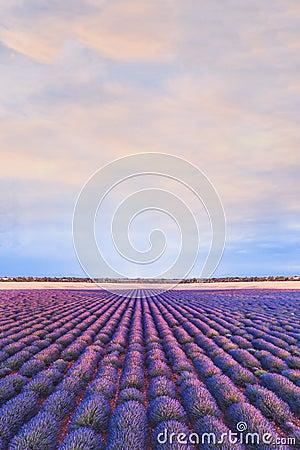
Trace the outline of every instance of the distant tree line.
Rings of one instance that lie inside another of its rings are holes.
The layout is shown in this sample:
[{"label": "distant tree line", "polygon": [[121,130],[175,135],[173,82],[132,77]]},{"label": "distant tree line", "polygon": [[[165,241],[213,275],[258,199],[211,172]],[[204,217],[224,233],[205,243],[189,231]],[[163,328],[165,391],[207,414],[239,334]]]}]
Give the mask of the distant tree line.
[{"label": "distant tree line", "polygon": [[203,279],[197,278],[193,278],[180,281],[180,283],[197,283],[202,282],[206,283],[227,282],[248,282],[275,281],[300,281],[300,276],[251,276],[249,277],[218,277]]},{"label": "distant tree line", "polygon": [[1,276],[0,281],[5,282],[84,282],[91,283],[95,281],[101,283],[126,283],[124,282],[133,283],[165,283],[174,282],[186,284],[191,283],[197,283],[202,282],[206,283],[227,282],[244,282],[277,281],[300,281],[300,276],[262,276],[240,277],[218,277],[202,279],[203,278],[192,278],[180,280],[176,279],[171,280],[167,279],[148,279],[144,278],[126,279],[102,278],[94,279],[82,277],[51,277],[19,276],[17,277]]},{"label": "distant tree line", "polygon": [[27,276],[28,277],[22,276],[15,277],[3,276],[5,277],[0,277],[0,281],[10,282],[14,281],[15,282],[93,282],[93,280],[89,278],[75,277],[46,277],[48,276],[43,277]]}]

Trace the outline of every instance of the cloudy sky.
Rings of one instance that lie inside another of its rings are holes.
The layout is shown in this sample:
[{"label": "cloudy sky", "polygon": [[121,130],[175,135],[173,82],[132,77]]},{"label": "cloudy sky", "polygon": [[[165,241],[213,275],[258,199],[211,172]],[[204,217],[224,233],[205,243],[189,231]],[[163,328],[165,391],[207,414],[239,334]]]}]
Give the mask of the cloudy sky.
[{"label": "cloudy sky", "polygon": [[[72,216],[75,202],[81,188],[94,171],[118,157],[145,152],[161,152],[183,157],[200,168],[209,178],[221,197],[227,219],[227,238],[225,252],[215,275],[300,274],[299,166],[300,149],[300,6],[298,0],[205,0],[167,0],[163,1],[133,0],[10,0],[1,4],[0,89],[1,134],[0,267],[0,275],[83,275],[72,244]],[[141,223],[135,235],[142,235],[143,227]]]}]

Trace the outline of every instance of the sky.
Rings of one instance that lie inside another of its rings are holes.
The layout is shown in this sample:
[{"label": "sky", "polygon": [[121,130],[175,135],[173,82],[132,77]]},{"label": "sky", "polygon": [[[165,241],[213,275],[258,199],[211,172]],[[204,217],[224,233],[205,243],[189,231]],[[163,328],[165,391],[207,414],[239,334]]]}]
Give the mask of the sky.
[{"label": "sky", "polygon": [[[38,0],[10,0],[1,4],[0,25],[0,150],[1,154],[0,243],[0,275],[77,276],[84,275],[73,248],[72,219],[75,202],[82,187],[95,171],[115,159],[137,153],[154,152],[180,156],[198,167],[209,179],[221,198],[226,217],[227,229],[226,246],[215,276],[240,275],[292,275],[300,273],[300,209],[299,198],[300,126],[300,6],[298,0],[221,0],[167,0],[163,1],[133,0]],[[151,221],[137,222],[133,239],[143,251],[145,225]],[[167,223],[171,245],[178,238]],[[204,253],[209,233],[203,229]],[[149,182],[142,179],[135,189],[141,189]],[[190,275],[197,276],[200,270],[195,266]],[[142,273],[133,270],[128,276],[137,276]],[[133,191],[131,185],[122,193]],[[194,199],[191,206],[199,209]],[[114,195],[121,201],[120,192]],[[110,253],[109,246],[102,250]]]}]

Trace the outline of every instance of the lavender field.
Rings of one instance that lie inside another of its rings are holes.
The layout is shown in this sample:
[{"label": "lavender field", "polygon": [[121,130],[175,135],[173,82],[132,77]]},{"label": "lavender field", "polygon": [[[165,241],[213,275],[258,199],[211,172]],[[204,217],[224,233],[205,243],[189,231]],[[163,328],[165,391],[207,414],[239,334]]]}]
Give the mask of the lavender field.
[{"label": "lavender field", "polygon": [[[1,291],[0,355],[0,449],[19,450],[78,450],[215,449],[277,449],[300,448],[300,350],[299,291],[246,290],[230,291],[171,291],[156,296],[150,291],[133,292],[131,299],[103,291],[57,290]],[[247,432],[262,435],[269,434],[276,443],[272,445],[264,442],[237,443],[210,441],[198,443],[196,439],[206,433],[214,433],[218,439],[222,434],[240,431],[241,423],[246,424]]]}]

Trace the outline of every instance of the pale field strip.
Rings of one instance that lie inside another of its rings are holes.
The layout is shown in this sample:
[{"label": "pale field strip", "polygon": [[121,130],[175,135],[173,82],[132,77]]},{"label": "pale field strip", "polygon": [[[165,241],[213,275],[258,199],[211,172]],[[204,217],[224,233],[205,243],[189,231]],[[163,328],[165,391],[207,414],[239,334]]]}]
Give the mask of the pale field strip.
[{"label": "pale field strip", "polygon": [[97,289],[118,290],[141,289],[167,289],[171,288],[175,290],[224,290],[247,289],[287,289],[300,290],[300,281],[265,281],[261,282],[225,282],[180,284],[168,283],[163,284],[155,283],[109,283],[101,283],[101,284],[81,282],[0,282],[0,290],[49,289],[71,289],[75,290],[80,289],[93,290]]}]

